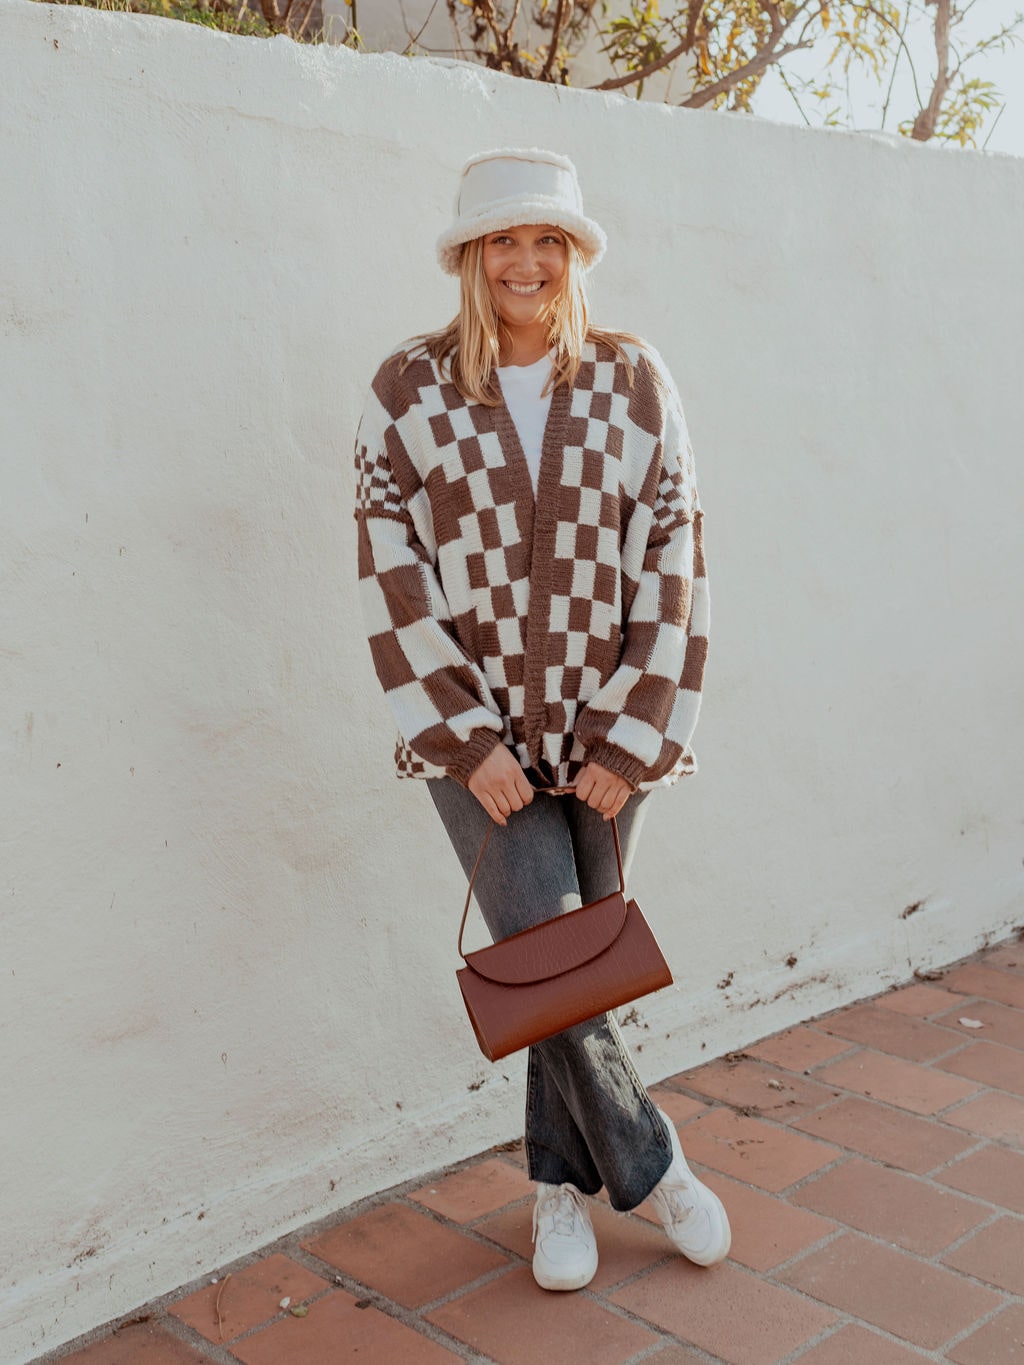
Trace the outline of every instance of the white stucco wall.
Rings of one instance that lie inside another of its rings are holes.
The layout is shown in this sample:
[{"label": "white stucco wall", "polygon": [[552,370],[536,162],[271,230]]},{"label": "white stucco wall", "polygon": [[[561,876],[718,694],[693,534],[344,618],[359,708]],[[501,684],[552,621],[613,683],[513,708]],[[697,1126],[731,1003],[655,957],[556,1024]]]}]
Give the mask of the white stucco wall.
[{"label": "white stucco wall", "polygon": [[0,0],[0,502],[2,761],[0,1144],[6,1173],[0,1232],[0,1360],[22,1361],[318,1215],[520,1132],[520,1061],[490,1067],[476,1053],[452,978],[461,877],[421,787],[391,779],[391,727],[370,669],[355,602],[349,453],[363,390],[389,345],[452,314],[456,294],[431,254],[464,157],[490,144],[545,143],[569,150],[612,245],[593,283],[596,317],[647,334],[679,376],[698,453],[713,585],[713,642],[697,779],[657,800],[634,885],[678,974],[629,1031],[652,1080],[965,953],[1024,919],[1020,679],[1024,674],[1021,418],[1024,163],[650,106],[384,57],[225,37],[167,21]]}]

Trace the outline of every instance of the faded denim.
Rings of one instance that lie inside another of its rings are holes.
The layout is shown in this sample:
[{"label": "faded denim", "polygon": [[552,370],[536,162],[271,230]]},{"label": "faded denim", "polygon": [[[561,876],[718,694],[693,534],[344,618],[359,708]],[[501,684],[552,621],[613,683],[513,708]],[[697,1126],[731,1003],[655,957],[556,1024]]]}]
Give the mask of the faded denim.
[{"label": "faded denim", "polygon": [[[525,1139],[530,1179],[555,1185],[570,1182],[588,1196],[606,1187],[613,1208],[622,1211],[634,1208],[644,1200],[671,1165],[672,1151],[668,1134],[635,1069],[613,1016],[607,1014],[574,1027],[529,1049],[526,1103]],[[492,937],[498,940],[615,891],[618,881],[612,833],[602,817],[575,797],[536,796],[530,806],[510,816],[506,828],[495,827],[473,891]],[[472,794],[452,778],[432,779],[426,784],[468,878],[491,820]],[[617,818],[627,874],[639,838],[647,793],[633,794]]]}]

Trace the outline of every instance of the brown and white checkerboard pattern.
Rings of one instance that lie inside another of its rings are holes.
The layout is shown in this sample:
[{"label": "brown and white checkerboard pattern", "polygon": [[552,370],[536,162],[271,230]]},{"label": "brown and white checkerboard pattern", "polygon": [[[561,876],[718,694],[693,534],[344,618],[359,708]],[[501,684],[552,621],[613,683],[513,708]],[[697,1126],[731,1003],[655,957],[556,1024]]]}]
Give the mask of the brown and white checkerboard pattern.
[{"label": "brown and white checkerboard pattern", "polygon": [[564,783],[587,757],[598,758],[639,786],[668,781],[693,764],[688,740],[696,719],[706,640],[706,590],[692,459],[679,400],[657,357],[635,350],[634,384],[609,348],[590,346],[574,389],[554,392],[535,507],[524,459],[507,409],[466,402],[430,359],[392,357],[379,369],[360,427],[356,453],[360,583],[373,660],[403,736],[396,755],[399,775],[429,777],[448,772],[464,781],[497,742],[511,743],[522,764]]}]

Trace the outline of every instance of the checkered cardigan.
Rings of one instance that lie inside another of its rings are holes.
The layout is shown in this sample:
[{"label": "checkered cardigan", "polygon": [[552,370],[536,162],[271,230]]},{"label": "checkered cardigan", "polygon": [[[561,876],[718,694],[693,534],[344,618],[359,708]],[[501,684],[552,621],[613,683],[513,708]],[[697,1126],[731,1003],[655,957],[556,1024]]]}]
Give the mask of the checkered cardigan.
[{"label": "checkered cardigan", "polygon": [[576,384],[555,388],[545,431],[536,500],[516,429],[505,404],[493,408],[464,398],[432,359],[402,347],[383,363],[373,382],[356,439],[358,562],[361,596],[372,659],[401,733],[395,757],[400,777],[453,777],[464,783],[498,743],[509,745],[523,767],[546,781],[569,784],[586,761],[595,760],[639,788],[668,784],[695,767],[690,740],[698,715],[707,643],[709,606],[692,454],[678,393],[656,352],[626,345],[634,372],[603,343],[587,343]]}]

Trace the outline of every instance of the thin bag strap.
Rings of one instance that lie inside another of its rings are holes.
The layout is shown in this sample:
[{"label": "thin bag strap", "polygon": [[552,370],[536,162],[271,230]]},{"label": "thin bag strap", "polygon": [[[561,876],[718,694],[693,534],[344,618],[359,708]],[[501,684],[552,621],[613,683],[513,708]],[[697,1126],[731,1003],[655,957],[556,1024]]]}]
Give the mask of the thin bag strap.
[{"label": "thin bag strap", "polygon": [[[488,844],[496,825],[492,820],[488,827],[470,877],[460,927],[458,941],[459,956],[466,960],[466,955],[463,950],[464,931],[471,902],[473,887]],[[612,817],[611,822],[619,879],[619,892],[625,896],[625,880],[620,841],[616,818]],[[575,794],[575,787],[536,788],[536,793],[556,796]]]}]

